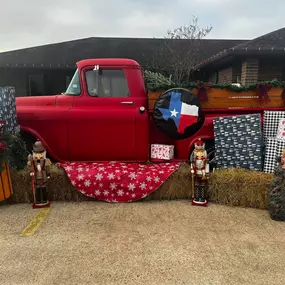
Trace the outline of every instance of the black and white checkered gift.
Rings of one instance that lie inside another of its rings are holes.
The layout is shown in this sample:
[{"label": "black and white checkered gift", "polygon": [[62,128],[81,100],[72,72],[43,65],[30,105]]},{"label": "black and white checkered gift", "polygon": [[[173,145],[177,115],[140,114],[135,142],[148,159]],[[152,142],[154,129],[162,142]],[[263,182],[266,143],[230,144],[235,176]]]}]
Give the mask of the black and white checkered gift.
[{"label": "black and white checkered gift", "polygon": [[16,114],[16,107],[15,92],[15,88],[13,87],[0,87],[0,120],[5,120],[6,122],[6,130],[10,133],[11,133],[15,134],[19,129],[19,127],[17,123]]},{"label": "black and white checkered gift", "polygon": [[226,168],[239,167],[254,170],[262,171],[262,143],[261,120],[261,114],[249,114],[249,115],[215,118],[214,121],[215,146],[216,152],[216,162],[218,168]]},{"label": "black and white checkered gift", "polygon": [[285,111],[264,111],[264,117],[263,132],[264,140],[265,144],[267,142],[267,138],[276,137],[280,120],[280,119],[285,118]]},{"label": "black and white checkered gift", "polygon": [[274,171],[278,164],[277,160],[277,156],[278,157],[282,155],[282,152],[285,147],[285,141],[284,139],[272,138],[267,138],[265,154],[264,167],[264,172],[269,173],[274,173]]}]

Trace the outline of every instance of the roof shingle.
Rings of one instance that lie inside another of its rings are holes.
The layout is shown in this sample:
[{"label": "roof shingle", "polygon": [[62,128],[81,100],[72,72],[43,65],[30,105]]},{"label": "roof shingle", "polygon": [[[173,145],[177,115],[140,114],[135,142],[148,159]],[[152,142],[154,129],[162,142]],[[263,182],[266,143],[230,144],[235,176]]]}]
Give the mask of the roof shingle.
[{"label": "roof shingle", "polygon": [[[27,67],[65,67],[74,68],[76,62],[83,59],[96,58],[127,58],[137,60],[142,66],[147,66],[153,59],[161,49],[167,39],[145,38],[97,38],[93,37],[91,38],[81,39],[77,40],[29,48],[0,53],[0,67],[18,67],[22,66]],[[205,59],[221,50],[229,48],[245,42],[242,40],[226,40],[205,39],[201,40],[200,59]],[[181,45],[190,44],[192,40],[179,40],[177,43],[177,48]]]}]

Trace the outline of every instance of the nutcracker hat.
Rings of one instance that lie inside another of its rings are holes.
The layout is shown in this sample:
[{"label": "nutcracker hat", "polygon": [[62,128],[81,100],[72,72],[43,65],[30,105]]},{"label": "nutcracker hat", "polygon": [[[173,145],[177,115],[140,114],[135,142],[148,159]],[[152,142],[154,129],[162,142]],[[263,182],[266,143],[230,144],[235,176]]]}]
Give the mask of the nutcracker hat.
[{"label": "nutcracker hat", "polygon": [[194,144],[196,145],[194,146],[198,148],[202,148],[206,145],[205,144],[201,139],[200,137],[198,140],[196,140]]},{"label": "nutcracker hat", "polygon": [[41,153],[45,152],[45,149],[40,141],[36,141],[33,146],[33,152],[36,153]]}]

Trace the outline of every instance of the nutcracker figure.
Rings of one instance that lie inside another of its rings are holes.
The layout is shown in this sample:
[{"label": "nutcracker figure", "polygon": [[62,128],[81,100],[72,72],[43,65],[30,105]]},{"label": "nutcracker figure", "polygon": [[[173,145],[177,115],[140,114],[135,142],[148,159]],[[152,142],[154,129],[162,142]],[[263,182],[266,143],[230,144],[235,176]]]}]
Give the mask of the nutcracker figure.
[{"label": "nutcracker figure", "polygon": [[205,143],[199,138],[195,143],[195,148],[190,158],[191,165],[192,183],[192,205],[203,206],[207,206],[208,202],[206,198],[208,182],[209,172],[210,172],[208,160],[207,156],[207,152],[205,149]]},{"label": "nutcracker figure", "polygon": [[33,208],[40,208],[49,207],[50,203],[47,198],[47,190],[46,188],[48,180],[50,177],[50,170],[51,162],[46,156],[46,151],[41,142],[40,141],[36,141],[33,146],[33,154],[28,156],[28,166],[30,170],[30,175],[32,179],[32,183],[34,199]]}]

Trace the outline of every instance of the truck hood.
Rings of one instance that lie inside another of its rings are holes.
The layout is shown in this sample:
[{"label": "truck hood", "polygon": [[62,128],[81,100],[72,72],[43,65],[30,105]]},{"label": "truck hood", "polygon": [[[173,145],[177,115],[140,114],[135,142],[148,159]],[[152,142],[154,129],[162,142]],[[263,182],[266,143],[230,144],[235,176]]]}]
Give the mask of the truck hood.
[{"label": "truck hood", "polygon": [[56,100],[58,96],[59,95],[53,95],[49,96],[41,96],[17,97],[16,100],[16,105],[17,107],[26,106],[55,106],[56,104]]}]

